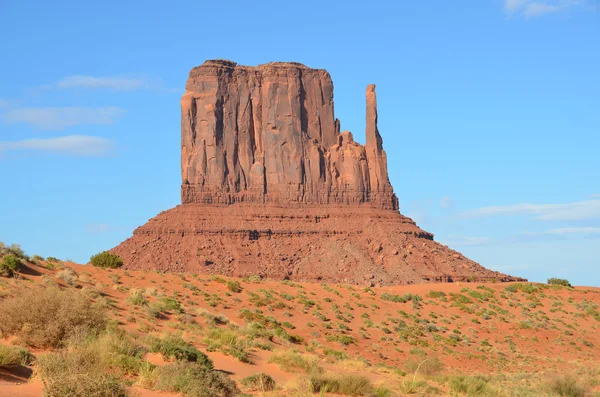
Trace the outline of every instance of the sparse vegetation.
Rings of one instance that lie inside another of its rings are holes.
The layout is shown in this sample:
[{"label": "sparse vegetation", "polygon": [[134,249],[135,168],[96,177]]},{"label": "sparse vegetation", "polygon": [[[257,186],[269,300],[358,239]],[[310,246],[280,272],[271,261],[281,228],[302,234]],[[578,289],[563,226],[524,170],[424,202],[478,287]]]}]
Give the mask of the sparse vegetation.
[{"label": "sparse vegetation", "polygon": [[241,384],[249,389],[254,390],[261,392],[266,392],[271,391],[275,389],[276,384],[272,377],[262,372],[257,374],[249,376],[241,380]]},{"label": "sparse vegetation", "polygon": [[109,268],[113,269],[122,267],[123,263],[122,259],[118,256],[108,251],[104,251],[92,256],[90,259],[91,264],[96,267],[105,268]]},{"label": "sparse vegetation", "polygon": [[17,256],[13,254],[8,254],[0,259],[0,276],[7,277],[11,277],[20,270],[23,264],[22,260]]},{"label": "sparse vegetation", "polygon": [[571,283],[567,280],[566,279],[554,278],[549,278],[546,282],[550,285],[558,285],[566,287],[571,287]]},{"label": "sparse vegetation", "polygon": [[100,330],[104,328],[107,322],[106,312],[98,305],[93,304],[87,296],[79,291],[74,289],[62,290],[53,287],[49,288],[21,289],[13,296],[0,301],[0,332],[6,336],[15,336],[24,344],[34,347],[58,347],[67,338],[73,334],[85,330]]}]

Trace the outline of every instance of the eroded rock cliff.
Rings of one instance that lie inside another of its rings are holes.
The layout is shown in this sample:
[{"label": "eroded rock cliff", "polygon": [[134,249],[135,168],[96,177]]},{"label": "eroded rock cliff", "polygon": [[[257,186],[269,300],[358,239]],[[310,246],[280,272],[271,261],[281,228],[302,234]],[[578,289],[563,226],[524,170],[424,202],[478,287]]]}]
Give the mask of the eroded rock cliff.
[{"label": "eroded rock cliff", "polygon": [[350,133],[341,134],[339,130],[340,123],[334,118],[333,85],[330,75],[325,70],[309,68],[297,63],[272,63],[255,67],[240,66],[230,61],[208,61],[191,71],[182,100],[182,184],[181,195],[183,203],[216,203],[229,204],[239,202],[327,204],[356,204],[367,203],[375,208],[398,209],[398,203],[387,175],[386,160],[377,126],[377,112],[374,84],[367,88],[367,142],[365,147],[354,142]]}]

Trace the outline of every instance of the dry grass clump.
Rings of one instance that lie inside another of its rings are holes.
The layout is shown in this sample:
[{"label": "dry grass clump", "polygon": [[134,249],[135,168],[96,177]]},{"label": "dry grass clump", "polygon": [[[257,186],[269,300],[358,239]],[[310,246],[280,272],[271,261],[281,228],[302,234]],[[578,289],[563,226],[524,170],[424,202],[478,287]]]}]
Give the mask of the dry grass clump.
[{"label": "dry grass clump", "polygon": [[313,355],[300,353],[294,350],[278,350],[273,353],[269,359],[269,363],[276,363],[283,371],[290,372],[296,372],[299,370],[309,373],[318,373],[322,371],[318,364],[319,362],[317,357]]},{"label": "dry grass clump", "polygon": [[241,380],[242,385],[252,390],[263,392],[271,391],[275,389],[276,383],[270,375],[261,372],[257,374],[249,376]]},{"label": "dry grass clump", "polygon": [[335,393],[344,395],[355,396],[372,396],[374,392],[374,387],[369,379],[362,375],[351,374],[337,375],[322,375],[316,374],[311,376],[310,382],[311,381],[313,392]]},{"label": "dry grass clump", "polygon": [[61,280],[70,286],[74,286],[76,285],[79,278],[78,274],[73,270],[71,268],[65,267],[64,269],[58,272],[57,273],[55,277]]},{"label": "dry grass clump", "polygon": [[44,397],[74,397],[83,396],[106,397],[129,397],[131,393],[127,392],[127,384],[119,367],[111,362],[111,351],[101,350],[106,347],[106,342],[90,336],[79,336],[69,341],[66,347],[57,352],[41,355],[38,361],[38,371],[43,383]]},{"label": "dry grass clump", "polygon": [[27,346],[38,347],[58,347],[67,338],[74,333],[83,330],[102,330],[108,321],[104,310],[93,304],[89,297],[77,290],[70,289],[66,290],[51,287],[49,288],[21,289],[14,296],[7,298],[0,302],[0,331],[3,336],[15,336]]},{"label": "dry grass clump", "polygon": [[239,391],[234,381],[231,380],[224,374],[206,367],[199,363],[195,363],[183,361],[177,361],[174,363],[159,367],[155,369],[157,379],[155,386],[157,390],[182,393],[184,396],[195,397],[232,397],[238,395]]},{"label": "dry grass clump", "polygon": [[548,383],[548,387],[550,391],[559,396],[564,397],[586,397],[587,393],[586,386],[572,374],[566,374],[568,375],[559,376],[553,379]]},{"label": "dry grass clump", "polygon": [[32,361],[34,357],[25,349],[21,347],[0,345],[0,368],[13,366],[20,365],[29,365]]}]

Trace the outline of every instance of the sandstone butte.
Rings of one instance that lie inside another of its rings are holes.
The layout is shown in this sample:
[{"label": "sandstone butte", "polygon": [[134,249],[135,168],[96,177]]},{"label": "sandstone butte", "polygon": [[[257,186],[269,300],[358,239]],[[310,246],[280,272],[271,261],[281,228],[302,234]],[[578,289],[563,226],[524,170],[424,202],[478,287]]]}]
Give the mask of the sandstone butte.
[{"label": "sandstone butte", "polygon": [[240,277],[256,275],[269,278],[374,285],[467,281],[513,281],[521,279],[493,271],[434,241],[432,234],[421,229],[409,218],[399,213],[399,204],[388,177],[386,156],[377,124],[377,105],[375,85],[366,88],[366,142],[364,146],[354,141],[352,133],[340,130],[340,121],[334,117],[333,82],[327,70],[309,68],[299,63],[273,63],[250,67],[223,60],[210,60],[191,70],[181,102],[181,205],[161,213],[134,231],[131,237],[112,250],[123,258],[126,268],[178,272],[221,274]]}]

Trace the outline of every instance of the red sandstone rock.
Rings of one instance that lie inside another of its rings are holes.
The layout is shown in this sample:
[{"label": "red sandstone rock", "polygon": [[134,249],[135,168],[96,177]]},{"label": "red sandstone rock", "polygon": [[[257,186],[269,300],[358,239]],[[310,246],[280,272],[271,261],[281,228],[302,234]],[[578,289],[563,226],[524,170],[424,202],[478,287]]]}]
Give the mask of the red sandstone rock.
[{"label": "red sandstone rock", "polygon": [[366,146],[356,143],[349,131],[340,132],[340,121],[334,118],[333,86],[329,73],[296,63],[272,63],[255,67],[240,66],[231,61],[206,61],[203,65],[192,69],[181,101],[182,113],[182,205],[162,213],[134,231],[133,236],[112,250],[124,259],[126,268],[199,273],[217,273],[235,276],[261,275],[265,277],[375,285],[406,284],[425,282],[478,281],[512,281],[520,279],[486,269],[456,252],[433,241],[433,235],[420,229],[413,221],[398,212],[398,202],[388,178],[386,155],[377,126],[377,105],[374,85],[367,86],[366,95]]},{"label": "red sandstone rock", "polygon": [[377,126],[377,115],[374,85],[369,86],[367,93],[367,143],[366,148],[341,135],[339,120],[334,118],[333,85],[329,74],[325,70],[311,69],[297,63],[272,63],[255,67],[240,66],[230,61],[208,61],[191,71],[182,100],[182,203],[216,203],[229,204],[237,202],[332,204],[351,204],[368,203],[376,208],[397,209],[398,203],[388,179],[386,160]]}]

